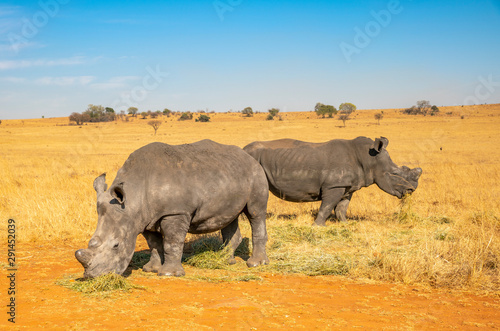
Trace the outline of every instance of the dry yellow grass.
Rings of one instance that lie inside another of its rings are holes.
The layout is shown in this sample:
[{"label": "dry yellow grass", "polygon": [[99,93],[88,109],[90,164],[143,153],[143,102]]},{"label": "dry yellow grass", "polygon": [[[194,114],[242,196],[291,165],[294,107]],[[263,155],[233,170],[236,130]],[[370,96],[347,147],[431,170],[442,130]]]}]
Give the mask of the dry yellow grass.
[{"label": "dry yellow grass", "polygon": [[[131,121],[68,126],[68,118],[21,120],[4,120],[0,126],[0,200],[1,238],[6,238],[6,219],[16,219],[18,240],[51,242],[55,246],[61,241],[72,241],[77,249],[91,237],[96,225],[95,194],[92,185],[94,178],[104,172],[108,172],[108,185],[131,152],[150,142],[159,141],[171,144],[187,143],[207,138],[223,143],[243,146],[252,141],[291,138],[317,142],[338,138],[350,139],[362,135],[373,138],[383,136],[390,139],[388,149],[393,160],[397,165],[419,166],[424,170],[418,189],[412,197],[410,209],[374,186],[355,193],[348,211],[349,224],[328,223],[328,227],[349,231],[350,240],[339,240],[331,248],[300,241],[287,249],[318,250],[348,256],[352,262],[349,275],[410,283],[421,282],[437,285],[498,290],[500,271],[500,148],[498,129],[500,122],[500,104],[464,107],[442,107],[439,116],[404,116],[394,109],[384,110],[384,116],[379,126],[373,116],[380,110],[358,110],[346,128],[340,128],[342,122],[335,119],[320,119],[312,112],[282,113],[282,121],[265,121],[265,113],[247,119],[238,114],[211,114],[211,123],[179,122],[174,117],[164,118],[156,136],[146,120],[136,118]],[[318,203],[297,204],[285,202],[271,197],[268,208],[270,233],[291,223],[299,227],[311,225]],[[401,209],[401,215],[394,215]]]}]

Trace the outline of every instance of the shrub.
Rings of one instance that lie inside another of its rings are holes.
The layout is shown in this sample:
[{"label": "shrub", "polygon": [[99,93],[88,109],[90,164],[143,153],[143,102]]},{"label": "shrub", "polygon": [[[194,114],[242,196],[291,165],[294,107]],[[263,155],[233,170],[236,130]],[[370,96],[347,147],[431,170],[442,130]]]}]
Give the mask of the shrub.
[{"label": "shrub", "polygon": [[194,121],[199,122],[208,122],[210,121],[210,117],[208,115],[202,114]]},{"label": "shrub", "polygon": [[178,120],[180,121],[189,120],[193,119],[193,114],[190,112],[183,112],[179,118]]}]

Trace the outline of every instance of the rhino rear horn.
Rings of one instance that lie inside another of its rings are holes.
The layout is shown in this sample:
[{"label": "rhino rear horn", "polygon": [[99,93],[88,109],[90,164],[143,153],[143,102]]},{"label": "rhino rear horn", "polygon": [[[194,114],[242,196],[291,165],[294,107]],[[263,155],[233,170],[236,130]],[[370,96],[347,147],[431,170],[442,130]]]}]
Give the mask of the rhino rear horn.
[{"label": "rhino rear horn", "polygon": [[372,148],[378,152],[380,152],[387,147],[389,142],[387,138],[385,137],[379,137],[381,138],[376,138]]},{"label": "rhino rear horn", "polygon": [[99,194],[107,190],[107,185],[105,181],[106,173],[103,173],[94,180],[93,185],[94,188],[97,193]]}]

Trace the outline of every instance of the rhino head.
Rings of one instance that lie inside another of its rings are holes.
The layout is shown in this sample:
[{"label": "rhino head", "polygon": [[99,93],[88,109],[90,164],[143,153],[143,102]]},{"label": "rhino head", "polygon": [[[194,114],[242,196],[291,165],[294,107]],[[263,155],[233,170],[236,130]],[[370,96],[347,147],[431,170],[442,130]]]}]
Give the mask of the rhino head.
[{"label": "rhino head", "polygon": [[403,197],[407,194],[410,194],[417,189],[419,177],[422,173],[422,168],[417,168],[411,169],[405,166],[399,167],[392,161],[386,149],[389,142],[386,137],[376,138],[369,151],[372,163],[370,162],[375,183],[384,191],[401,199]]},{"label": "rhino head", "polygon": [[105,181],[105,173],[95,179],[93,184],[97,194],[97,202],[98,222],[96,230],[89,242],[87,249],[80,249],[75,252],[76,259],[81,263],[84,268],[84,277],[89,278],[96,277],[100,275],[113,272],[119,274],[124,272],[131,260],[135,249],[135,245],[138,233],[134,228],[134,223],[128,210],[125,191],[122,183],[112,186],[108,191]]}]

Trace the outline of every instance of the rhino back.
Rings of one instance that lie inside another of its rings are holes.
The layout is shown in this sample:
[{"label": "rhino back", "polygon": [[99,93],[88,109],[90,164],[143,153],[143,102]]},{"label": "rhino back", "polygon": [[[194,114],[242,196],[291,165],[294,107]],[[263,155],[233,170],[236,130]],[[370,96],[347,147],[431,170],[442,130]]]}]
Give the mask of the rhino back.
[{"label": "rhino back", "polygon": [[132,153],[118,174],[115,182],[131,183],[135,187],[131,190],[136,194],[137,208],[144,208],[143,218],[148,221],[150,227],[155,226],[150,222],[154,222],[160,217],[168,215],[188,215],[192,218],[191,222],[194,233],[214,231],[213,228],[235,217],[244,207],[252,193],[267,194],[268,188],[264,173],[256,161],[237,146],[222,145],[209,140],[204,140],[196,143],[181,145],[171,145],[160,143],[153,143],[145,146]]},{"label": "rhino back", "polygon": [[352,186],[357,184],[360,171],[357,159],[357,154],[349,140],[334,140],[323,143],[310,143],[288,139],[269,142],[257,142],[252,146],[248,146],[244,149],[257,159],[264,169],[268,180],[271,192],[279,197],[289,201],[313,201],[321,199],[321,191],[327,188],[339,186]]}]

